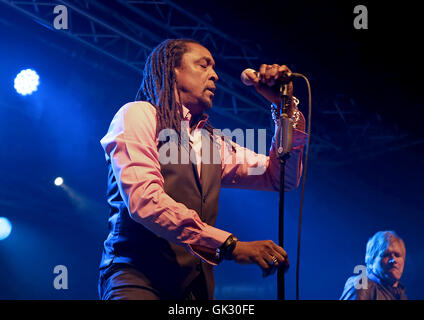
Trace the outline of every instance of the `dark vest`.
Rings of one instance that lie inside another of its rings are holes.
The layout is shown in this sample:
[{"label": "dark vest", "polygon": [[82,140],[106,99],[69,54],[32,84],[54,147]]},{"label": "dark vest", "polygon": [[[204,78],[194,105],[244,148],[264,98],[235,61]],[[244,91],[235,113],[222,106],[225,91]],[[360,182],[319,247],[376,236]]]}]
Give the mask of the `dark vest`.
[{"label": "dark vest", "polygon": [[[213,267],[189,253],[182,247],[163,239],[132,219],[120,195],[110,162],[108,160],[108,181],[107,200],[110,208],[109,225],[109,234],[104,244],[104,248],[100,267],[103,268],[113,263],[127,263],[137,268],[145,277],[146,285],[162,293],[165,298],[172,299],[181,299],[184,295],[186,290],[195,278],[201,274],[204,278],[204,290],[209,299],[213,298],[214,286]],[[221,164],[202,164],[200,180],[194,163],[188,164],[167,164],[161,165],[161,172],[164,178],[164,189],[167,194],[176,201],[184,204],[187,208],[195,210],[204,222],[213,226],[216,220],[218,209],[218,203],[221,181]],[[215,146],[211,142],[210,147],[211,155]]]}]

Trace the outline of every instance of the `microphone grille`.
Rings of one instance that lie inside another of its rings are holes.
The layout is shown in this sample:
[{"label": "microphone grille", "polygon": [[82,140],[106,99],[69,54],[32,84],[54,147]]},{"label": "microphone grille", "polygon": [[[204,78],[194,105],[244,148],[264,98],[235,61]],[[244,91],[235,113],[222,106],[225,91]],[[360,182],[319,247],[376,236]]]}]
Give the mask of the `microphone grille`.
[{"label": "microphone grille", "polygon": [[246,85],[247,86],[252,86],[254,84],[247,75],[249,73],[257,74],[255,73],[257,73],[254,69],[248,68],[241,73],[241,79],[242,83]]}]

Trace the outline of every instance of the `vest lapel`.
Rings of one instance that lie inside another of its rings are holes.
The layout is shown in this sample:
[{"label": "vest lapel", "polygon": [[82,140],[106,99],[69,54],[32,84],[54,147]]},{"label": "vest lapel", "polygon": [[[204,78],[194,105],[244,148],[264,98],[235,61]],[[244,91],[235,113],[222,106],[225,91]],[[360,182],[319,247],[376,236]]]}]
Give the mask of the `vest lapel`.
[{"label": "vest lapel", "polygon": [[193,171],[196,181],[196,183],[199,189],[200,193],[202,193],[203,174],[203,170],[204,170],[203,164],[201,164],[201,173],[202,181],[200,178],[198,173],[197,166],[194,162],[190,161],[192,165]]},{"label": "vest lapel", "polygon": [[[219,151],[213,141],[212,137],[208,134],[202,137],[202,152],[203,156],[205,160],[201,162],[201,183],[202,187],[203,195],[207,195],[211,187],[210,183],[212,175],[221,174],[221,170],[217,170],[217,164],[221,169],[220,158],[215,159],[215,161],[219,161],[219,163],[214,163],[214,159],[214,155],[217,156]],[[203,154],[203,150],[207,150],[207,154]],[[204,140],[208,143],[203,143]]]}]

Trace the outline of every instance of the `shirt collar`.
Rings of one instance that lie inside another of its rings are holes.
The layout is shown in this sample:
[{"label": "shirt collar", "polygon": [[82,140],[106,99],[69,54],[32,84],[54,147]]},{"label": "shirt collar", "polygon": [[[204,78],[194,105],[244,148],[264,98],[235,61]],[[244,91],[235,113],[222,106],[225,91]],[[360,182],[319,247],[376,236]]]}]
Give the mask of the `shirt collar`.
[{"label": "shirt collar", "polygon": [[[392,287],[384,282],[377,276],[373,273],[371,271],[368,275],[368,278],[373,281],[380,285],[387,287]],[[403,284],[399,281],[398,282],[398,286],[396,287],[403,291],[405,290],[405,288]]]},{"label": "shirt collar", "polygon": [[185,120],[190,121],[191,117],[191,115],[190,110],[183,105],[182,106],[182,110],[183,120]]},{"label": "shirt collar", "polygon": [[[194,129],[203,128],[209,117],[209,115],[205,113],[203,113],[199,120]],[[183,120],[191,122],[190,121],[192,117],[190,110],[183,105],[182,106],[182,110]]]}]

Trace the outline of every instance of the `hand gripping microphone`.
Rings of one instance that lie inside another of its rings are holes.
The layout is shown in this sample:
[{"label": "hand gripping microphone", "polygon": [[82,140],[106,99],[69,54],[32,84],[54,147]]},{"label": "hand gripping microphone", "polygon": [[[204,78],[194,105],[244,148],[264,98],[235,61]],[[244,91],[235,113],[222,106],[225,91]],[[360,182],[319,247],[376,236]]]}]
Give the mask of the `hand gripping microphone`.
[{"label": "hand gripping microphone", "polygon": [[[291,102],[292,97],[289,96],[288,89],[288,84],[293,78],[302,76],[301,74],[289,72],[286,72],[282,78],[277,80],[277,82],[280,86],[281,106],[278,107],[278,130],[276,135],[277,139],[276,143],[278,156],[287,158],[291,150],[292,144],[292,126],[293,120],[287,116],[287,111]],[[255,83],[250,79],[248,75],[254,75],[259,78],[259,72],[250,68],[246,68],[241,74],[241,81],[247,86],[251,86]]]},{"label": "hand gripping microphone", "polygon": [[[248,74],[253,74],[257,77],[259,77],[259,72],[253,69],[249,68],[246,68],[241,74],[241,81],[247,86],[251,86],[255,84],[249,79]],[[297,73],[287,72],[285,72],[284,76],[282,79],[276,80],[282,84],[289,82],[294,78],[296,77],[300,77],[301,75]]]}]

